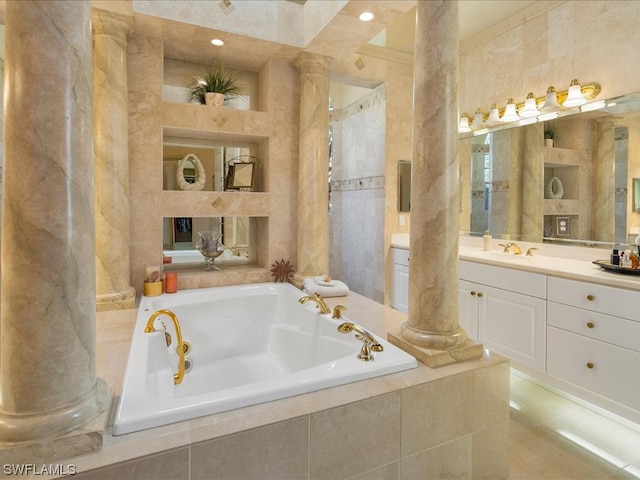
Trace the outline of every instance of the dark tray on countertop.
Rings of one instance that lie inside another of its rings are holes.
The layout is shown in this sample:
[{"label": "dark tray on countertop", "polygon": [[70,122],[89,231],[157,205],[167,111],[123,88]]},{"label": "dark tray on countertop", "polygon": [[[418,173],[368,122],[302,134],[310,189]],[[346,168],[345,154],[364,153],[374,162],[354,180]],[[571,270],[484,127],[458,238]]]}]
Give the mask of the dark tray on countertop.
[{"label": "dark tray on countertop", "polygon": [[611,264],[610,260],[596,260],[592,262],[592,263],[597,265],[606,270],[618,273],[634,275],[640,275],[640,268],[621,267],[616,265]]}]

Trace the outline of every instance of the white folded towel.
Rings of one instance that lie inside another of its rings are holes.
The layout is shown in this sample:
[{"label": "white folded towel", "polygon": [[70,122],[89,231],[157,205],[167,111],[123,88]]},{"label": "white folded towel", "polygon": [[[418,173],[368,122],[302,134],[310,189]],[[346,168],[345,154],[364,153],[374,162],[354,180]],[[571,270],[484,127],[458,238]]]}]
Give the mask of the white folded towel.
[{"label": "white folded towel", "polygon": [[338,280],[333,280],[329,282],[325,282],[323,277],[318,277],[314,278],[306,278],[303,282],[303,288],[306,293],[319,295],[323,297],[335,297],[348,295],[349,289],[346,284]]},{"label": "white folded towel", "polygon": [[316,276],[315,279],[316,283],[321,286],[335,286],[335,282],[329,277],[323,276]]}]

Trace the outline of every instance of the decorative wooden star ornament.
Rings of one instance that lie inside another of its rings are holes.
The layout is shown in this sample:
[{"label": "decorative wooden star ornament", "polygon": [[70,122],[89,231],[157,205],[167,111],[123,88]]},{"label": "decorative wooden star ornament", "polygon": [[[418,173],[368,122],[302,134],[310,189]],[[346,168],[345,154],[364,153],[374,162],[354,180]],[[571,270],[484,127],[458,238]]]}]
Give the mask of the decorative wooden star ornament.
[{"label": "decorative wooden star ornament", "polygon": [[292,276],[294,271],[294,267],[287,260],[286,263],[283,259],[272,264],[272,269],[270,270],[275,282],[282,282],[289,281]]}]

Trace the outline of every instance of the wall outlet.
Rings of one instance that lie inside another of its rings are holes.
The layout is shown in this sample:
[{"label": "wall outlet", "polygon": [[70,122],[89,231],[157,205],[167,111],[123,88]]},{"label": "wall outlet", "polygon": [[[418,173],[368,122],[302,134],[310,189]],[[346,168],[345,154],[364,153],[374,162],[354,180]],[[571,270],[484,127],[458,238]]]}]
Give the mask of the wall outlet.
[{"label": "wall outlet", "polygon": [[400,226],[404,226],[405,224],[405,215],[399,215],[399,224]]}]

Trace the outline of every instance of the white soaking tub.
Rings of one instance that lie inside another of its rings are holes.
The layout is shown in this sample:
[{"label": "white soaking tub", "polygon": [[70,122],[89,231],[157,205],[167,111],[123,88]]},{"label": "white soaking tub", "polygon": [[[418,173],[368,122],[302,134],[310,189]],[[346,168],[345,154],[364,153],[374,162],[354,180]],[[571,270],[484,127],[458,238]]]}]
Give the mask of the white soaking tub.
[{"label": "white soaking tub", "polygon": [[[331,387],[417,367],[417,361],[414,357],[374,335],[384,349],[375,353],[372,362],[358,359],[363,342],[357,339],[353,332],[346,334],[338,332],[337,327],[349,318],[333,319],[330,314],[320,314],[313,301],[302,305],[297,300],[306,294],[289,284],[283,283],[264,283],[235,286],[186,290],[155,297],[142,297],[134,332],[121,395],[114,423],[113,434],[119,435]],[[184,341],[190,344],[186,363],[191,365],[180,384],[174,384],[174,375],[178,370],[177,340],[173,322],[168,315],[159,315],[153,323],[156,332],[144,333],[151,314],[162,309],[170,310],[178,318]],[[172,346],[166,347],[163,323],[172,338]]]}]

